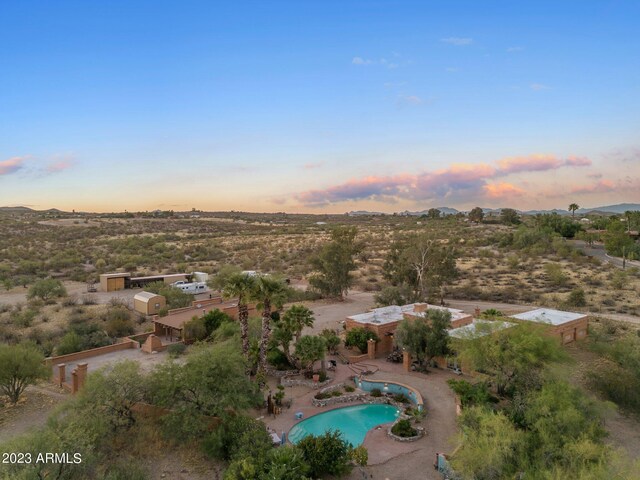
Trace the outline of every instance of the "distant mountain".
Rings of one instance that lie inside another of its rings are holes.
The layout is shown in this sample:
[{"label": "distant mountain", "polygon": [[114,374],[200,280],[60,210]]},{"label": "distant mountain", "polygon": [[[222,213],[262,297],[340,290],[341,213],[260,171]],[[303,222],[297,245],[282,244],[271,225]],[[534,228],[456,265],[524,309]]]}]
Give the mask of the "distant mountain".
[{"label": "distant mountain", "polygon": [[36,211],[28,207],[18,206],[12,207],[8,207],[4,206],[6,207],[0,207],[0,212],[15,213],[32,213],[36,212]]},{"label": "distant mountain", "polygon": [[580,208],[575,212],[579,214],[584,214],[592,212],[597,212],[622,214],[626,211],[640,211],[640,204],[634,203],[624,203],[620,204],[596,207],[592,208]]},{"label": "distant mountain", "polygon": [[353,211],[347,212],[347,215],[352,216],[357,216],[376,215],[386,215],[385,213],[381,212],[375,212],[365,211],[359,210],[361,211]]}]

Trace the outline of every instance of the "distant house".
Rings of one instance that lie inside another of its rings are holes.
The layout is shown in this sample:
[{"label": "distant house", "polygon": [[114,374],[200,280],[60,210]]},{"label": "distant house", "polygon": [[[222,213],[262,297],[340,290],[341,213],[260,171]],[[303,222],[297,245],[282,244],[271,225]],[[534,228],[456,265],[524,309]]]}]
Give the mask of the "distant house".
[{"label": "distant house", "polygon": [[445,310],[451,313],[451,322],[452,328],[462,327],[473,322],[473,316],[466,313],[461,310],[432,305],[425,303],[415,303],[401,306],[390,306],[373,309],[368,312],[347,317],[345,323],[345,327],[347,331],[358,327],[362,327],[375,333],[381,339],[376,345],[375,355],[390,353],[394,347],[394,334],[400,322],[406,319],[411,320],[421,317],[429,310],[433,309],[438,310]]},{"label": "distant house", "polygon": [[566,344],[586,338],[588,331],[588,315],[583,313],[569,312],[545,308],[541,308],[510,316],[511,318],[522,321],[534,322],[540,324],[548,325],[550,334],[559,336],[562,343]]},{"label": "distant house", "polygon": [[144,315],[157,315],[161,309],[166,307],[166,300],[164,296],[149,292],[139,292],[134,297],[134,309],[138,312]]}]

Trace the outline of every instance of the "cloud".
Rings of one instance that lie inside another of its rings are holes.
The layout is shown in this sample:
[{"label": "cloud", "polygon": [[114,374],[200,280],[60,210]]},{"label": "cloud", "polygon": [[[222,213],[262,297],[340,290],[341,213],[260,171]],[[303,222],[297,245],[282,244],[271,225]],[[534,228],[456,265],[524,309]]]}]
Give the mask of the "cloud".
[{"label": "cloud", "polygon": [[14,173],[23,168],[23,164],[29,157],[24,156],[22,157],[13,157],[3,161],[0,161],[0,176],[8,175]]},{"label": "cloud", "polygon": [[589,160],[578,157],[570,157],[565,160],[552,155],[538,154],[524,157],[511,157],[500,160],[493,165],[484,163],[474,164],[455,164],[443,169],[412,174],[402,174],[390,176],[369,176],[358,179],[352,179],[344,183],[324,189],[312,190],[295,195],[296,199],[306,206],[323,206],[334,203],[367,199],[374,200],[394,201],[400,199],[419,200],[442,199],[459,200],[472,199],[494,199],[524,195],[526,191],[510,183],[489,181],[517,173],[555,170],[564,167],[581,167],[590,164]]},{"label": "cloud", "polygon": [[503,174],[517,173],[531,171],[544,171],[559,168],[562,164],[563,161],[552,155],[543,155],[537,154],[525,157],[508,157],[497,162],[500,170]]},{"label": "cloud", "polygon": [[317,162],[315,163],[307,163],[303,165],[303,168],[307,170],[316,169],[322,167],[324,164],[324,162]]},{"label": "cloud", "polygon": [[416,106],[425,103],[423,99],[420,97],[416,95],[401,95],[399,96],[398,97],[398,105],[403,105]]},{"label": "cloud", "polygon": [[470,38],[454,37],[448,37],[446,38],[441,38],[440,41],[441,42],[456,46],[467,46],[472,44],[474,39]]},{"label": "cloud", "polygon": [[72,167],[75,163],[71,160],[59,160],[48,164],[46,168],[47,173],[58,173],[66,170]]},{"label": "cloud", "polygon": [[523,195],[526,191],[509,183],[503,182],[492,184],[484,185],[483,189],[484,189],[487,198],[494,199],[501,199],[510,198]]},{"label": "cloud", "polygon": [[361,57],[353,57],[351,64],[362,66],[371,65],[374,63],[372,60],[366,60]]},{"label": "cloud", "polygon": [[394,69],[398,67],[398,63],[390,61],[385,58],[375,59],[367,59],[357,56],[353,57],[351,63],[358,66],[371,66],[376,65],[385,67],[390,69]]},{"label": "cloud", "polygon": [[547,90],[551,88],[550,87],[544,84],[538,83],[533,83],[528,86],[532,89],[532,90],[537,91]]},{"label": "cloud", "polygon": [[579,166],[577,167],[586,166],[591,166],[592,164],[591,160],[586,157],[569,156],[565,161],[565,165],[570,166]]},{"label": "cloud", "polygon": [[602,193],[608,193],[617,190],[614,181],[603,179],[587,185],[575,186],[569,191],[573,194],[579,194]]}]

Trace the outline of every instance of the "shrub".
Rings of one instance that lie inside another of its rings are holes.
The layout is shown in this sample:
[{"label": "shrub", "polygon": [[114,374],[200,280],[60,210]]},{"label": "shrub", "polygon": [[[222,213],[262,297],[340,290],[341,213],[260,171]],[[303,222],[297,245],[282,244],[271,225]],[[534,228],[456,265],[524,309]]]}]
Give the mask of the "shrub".
[{"label": "shrub", "polygon": [[342,393],[338,390],[334,390],[331,392],[331,396],[336,397],[338,397],[342,395]]},{"label": "shrub", "polygon": [[45,301],[58,297],[66,297],[67,292],[63,284],[59,280],[51,279],[44,279],[36,282],[29,290],[26,298],[39,298]]},{"label": "shrub", "polygon": [[567,305],[573,307],[583,307],[587,305],[587,303],[584,290],[581,288],[577,288],[572,290],[567,299]]},{"label": "shrub", "polygon": [[315,436],[311,435],[304,438],[295,446],[302,454],[306,463],[310,468],[310,476],[313,478],[320,478],[330,474],[339,477],[346,474],[351,470],[350,455],[351,449],[349,444],[343,439],[338,431],[330,431],[320,436]]},{"label": "shrub", "polygon": [[[345,392],[350,393],[355,391],[355,389],[354,387],[350,385],[346,385],[344,388]],[[640,330],[639,331],[640,333]]]},{"label": "shrub", "polygon": [[289,362],[285,354],[281,350],[274,348],[267,352],[267,362],[275,368],[280,371],[285,370],[289,370],[294,368]]},{"label": "shrub", "polygon": [[408,403],[410,402],[408,398],[403,394],[397,394],[393,396],[393,399],[397,402],[404,403]]},{"label": "shrub", "polygon": [[548,278],[550,283],[555,286],[565,286],[568,282],[569,278],[563,271],[561,265],[554,263],[547,263],[544,267],[545,272]]},{"label": "shrub", "polygon": [[345,343],[347,347],[351,346],[355,346],[359,349],[362,354],[367,353],[368,346],[367,343],[369,339],[372,339],[379,342],[379,337],[373,332],[368,330],[363,327],[356,327],[347,332]]},{"label": "shrub", "polygon": [[186,345],[183,343],[175,343],[173,344],[172,344],[167,347],[167,351],[170,357],[174,358],[178,357],[184,353],[186,349]]},{"label": "shrub", "polygon": [[192,341],[197,341],[204,340],[207,336],[207,331],[204,318],[195,316],[192,319],[185,323],[183,333],[186,340]]},{"label": "shrub", "polygon": [[105,329],[107,333],[110,337],[124,337],[130,335],[134,333],[134,327],[130,319],[115,318],[108,321]]},{"label": "shrub", "polygon": [[402,419],[393,425],[391,431],[393,434],[403,438],[412,437],[416,436],[418,432],[415,428],[412,427],[411,422],[407,419]]},{"label": "shrub", "polygon": [[370,395],[373,397],[381,397],[382,395],[382,394],[381,390],[376,388],[371,390]]}]

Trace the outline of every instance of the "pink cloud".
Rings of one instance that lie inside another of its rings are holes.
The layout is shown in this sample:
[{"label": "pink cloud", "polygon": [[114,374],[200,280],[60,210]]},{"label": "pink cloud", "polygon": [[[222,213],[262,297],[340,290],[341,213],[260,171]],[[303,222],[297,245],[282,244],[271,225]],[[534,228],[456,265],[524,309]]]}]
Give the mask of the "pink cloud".
[{"label": "pink cloud", "polygon": [[608,193],[617,189],[613,181],[605,179],[603,179],[588,185],[583,185],[574,187],[571,189],[571,193],[576,194],[603,193]]},{"label": "pink cloud", "polygon": [[56,173],[64,171],[72,167],[73,166],[73,162],[69,160],[60,160],[49,164],[45,170],[49,173]]},{"label": "pink cloud", "polygon": [[318,162],[316,163],[307,163],[303,165],[303,168],[307,170],[316,169],[322,167],[324,164],[324,162]]},{"label": "pink cloud", "polygon": [[508,183],[503,182],[495,184],[488,184],[483,187],[487,198],[494,199],[500,199],[511,198],[516,196],[520,196],[524,194],[525,190]]},{"label": "pink cloud", "polygon": [[552,155],[537,154],[524,157],[508,157],[497,162],[499,168],[502,174],[537,171],[544,171],[558,168],[563,165],[563,161]]},{"label": "pink cloud", "polygon": [[0,176],[4,175],[8,175],[14,173],[23,168],[23,164],[27,159],[29,157],[13,157],[7,160],[0,161]]},{"label": "pink cloud", "polygon": [[587,166],[591,166],[592,164],[591,160],[587,157],[569,156],[565,161],[564,165],[569,166],[574,166],[578,167]]},{"label": "pink cloud", "polygon": [[537,172],[555,170],[564,167],[580,167],[590,165],[590,160],[582,157],[570,157],[563,159],[553,155],[537,154],[523,157],[509,157],[496,162],[495,166],[486,163],[472,164],[454,164],[445,169],[415,174],[403,174],[392,176],[370,176],[359,179],[353,179],[341,184],[324,189],[302,192],[296,196],[297,200],[306,205],[320,206],[335,203],[368,199],[391,201],[401,198],[413,200],[447,199],[458,200],[480,199],[484,198],[493,199],[523,195],[526,191],[510,183],[503,182],[490,184],[488,180],[524,172]]}]

